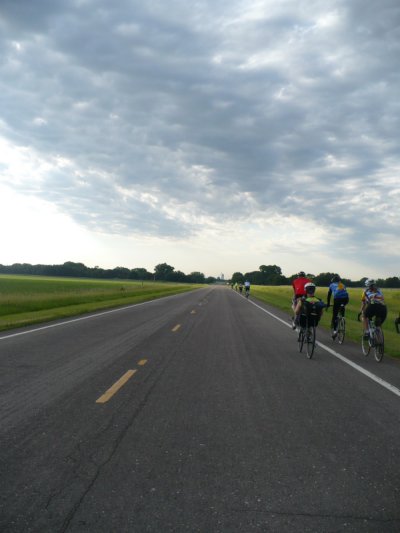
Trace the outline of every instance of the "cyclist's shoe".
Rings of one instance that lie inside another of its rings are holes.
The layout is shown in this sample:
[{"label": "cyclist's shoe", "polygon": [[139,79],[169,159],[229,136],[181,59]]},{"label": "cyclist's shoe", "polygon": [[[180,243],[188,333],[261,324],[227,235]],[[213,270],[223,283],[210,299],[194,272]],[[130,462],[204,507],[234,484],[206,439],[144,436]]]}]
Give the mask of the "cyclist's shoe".
[{"label": "cyclist's shoe", "polygon": [[337,337],[337,333],[338,333],[335,329],[332,333],[332,339],[335,339]]}]

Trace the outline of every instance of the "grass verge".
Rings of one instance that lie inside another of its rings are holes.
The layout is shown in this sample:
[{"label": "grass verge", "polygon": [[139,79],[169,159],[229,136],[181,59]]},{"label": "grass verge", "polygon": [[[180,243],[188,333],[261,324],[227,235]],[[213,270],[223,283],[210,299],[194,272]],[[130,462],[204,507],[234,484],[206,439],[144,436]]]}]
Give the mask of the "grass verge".
[{"label": "grass verge", "polygon": [[105,281],[69,278],[50,278],[38,276],[22,276],[0,275],[0,331],[83,314],[147,301],[197,289],[200,285],[148,281],[144,282],[125,280],[118,280]]}]

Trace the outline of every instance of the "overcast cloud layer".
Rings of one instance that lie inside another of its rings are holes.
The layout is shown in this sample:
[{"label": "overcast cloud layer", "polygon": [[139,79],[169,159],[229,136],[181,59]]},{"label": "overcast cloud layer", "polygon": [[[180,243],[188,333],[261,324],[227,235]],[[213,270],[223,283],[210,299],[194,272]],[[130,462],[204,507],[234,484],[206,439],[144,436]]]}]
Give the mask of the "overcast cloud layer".
[{"label": "overcast cloud layer", "polygon": [[[305,242],[326,259],[325,270],[338,271],[330,260],[341,255],[347,263],[355,262],[391,275],[399,275],[400,135],[400,5],[398,0],[330,0],[259,0],[137,1],[79,0],[64,2],[49,0],[1,0],[0,8],[0,137],[13,155],[1,153],[0,181],[17,191],[47,200],[87,229],[116,235],[154,237],[181,242],[213,234],[216,228],[230,232],[247,231],[250,240],[261,234],[265,240],[258,248],[269,255],[263,263],[278,263],[273,252],[303,255]],[[33,169],[28,173],[14,170],[16,156],[21,167]],[[296,272],[295,257],[287,274]]]}]

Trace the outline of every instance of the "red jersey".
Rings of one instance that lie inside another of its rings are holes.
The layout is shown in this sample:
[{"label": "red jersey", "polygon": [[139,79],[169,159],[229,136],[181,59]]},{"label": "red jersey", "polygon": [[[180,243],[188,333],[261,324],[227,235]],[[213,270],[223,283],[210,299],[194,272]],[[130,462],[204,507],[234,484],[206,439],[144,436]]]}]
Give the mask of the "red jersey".
[{"label": "red jersey", "polygon": [[305,296],[306,292],[304,288],[305,284],[309,283],[312,281],[308,278],[304,277],[300,277],[293,280],[292,285],[294,292],[295,297]]}]

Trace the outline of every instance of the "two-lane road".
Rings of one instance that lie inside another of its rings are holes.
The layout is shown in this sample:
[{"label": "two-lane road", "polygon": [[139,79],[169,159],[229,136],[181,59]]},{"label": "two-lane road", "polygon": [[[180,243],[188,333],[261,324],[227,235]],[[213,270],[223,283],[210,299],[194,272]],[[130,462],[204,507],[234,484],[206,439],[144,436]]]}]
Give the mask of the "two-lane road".
[{"label": "two-lane road", "polygon": [[289,329],[287,316],[259,302],[248,300],[226,287],[214,287],[95,315],[0,335],[0,459],[1,471],[0,530],[6,532],[248,532],[252,531],[293,532],[400,532],[400,395],[400,365],[387,359],[379,366],[372,359],[362,360],[359,347],[348,343],[329,352],[323,345],[333,348],[328,336],[318,330],[319,345],[312,361],[298,353],[295,334]]}]

